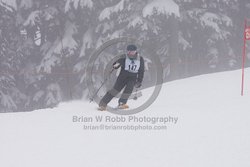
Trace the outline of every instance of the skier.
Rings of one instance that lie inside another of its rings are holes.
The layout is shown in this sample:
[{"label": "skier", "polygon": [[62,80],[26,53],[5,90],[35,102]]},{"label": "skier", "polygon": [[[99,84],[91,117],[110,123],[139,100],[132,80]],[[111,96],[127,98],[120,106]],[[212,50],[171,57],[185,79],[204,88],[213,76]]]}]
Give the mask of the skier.
[{"label": "skier", "polygon": [[136,46],[131,44],[127,46],[127,53],[122,55],[121,56],[117,61],[113,63],[113,68],[116,69],[121,68],[121,70],[117,79],[112,89],[108,91],[100,101],[98,110],[102,111],[106,110],[107,105],[112,99],[115,96],[124,88],[124,90],[118,102],[118,108],[121,109],[126,109],[130,107],[127,104],[128,99],[129,97],[132,93],[134,87],[136,88],[140,88],[141,86],[144,75],[144,61],[143,57],[139,56]]}]

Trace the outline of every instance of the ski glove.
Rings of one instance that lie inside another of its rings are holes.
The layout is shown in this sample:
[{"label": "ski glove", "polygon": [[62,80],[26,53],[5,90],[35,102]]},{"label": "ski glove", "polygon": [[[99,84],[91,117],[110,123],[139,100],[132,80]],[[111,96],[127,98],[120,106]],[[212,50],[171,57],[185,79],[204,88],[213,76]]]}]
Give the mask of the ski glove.
[{"label": "ski glove", "polygon": [[116,69],[117,69],[121,66],[120,63],[116,62],[113,64],[113,68]]},{"label": "ski glove", "polygon": [[133,87],[138,88],[139,88],[143,85],[139,82],[136,82],[135,86]]}]

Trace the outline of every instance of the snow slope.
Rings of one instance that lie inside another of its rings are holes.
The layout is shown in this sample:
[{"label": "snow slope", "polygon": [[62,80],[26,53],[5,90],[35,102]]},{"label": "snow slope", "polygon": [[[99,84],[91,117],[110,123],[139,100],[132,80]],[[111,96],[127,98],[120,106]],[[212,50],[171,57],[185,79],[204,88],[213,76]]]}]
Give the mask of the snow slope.
[{"label": "snow slope", "polygon": [[[250,108],[249,104],[250,98],[250,89],[246,89],[245,97],[240,97],[240,77],[241,71],[236,71],[205,75],[171,82],[164,84],[162,91],[156,101],[146,110],[135,115],[135,118],[167,118],[167,123],[159,122],[154,124],[150,121],[138,122],[128,121],[129,116],[124,116],[114,115],[108,112],[99,112],[95,110],[96,106],[87,102],[78,101],[74,102],[64,103],[53,109],[47,109],[24,113],[9,113],[0,115],[0,167],[67,167],[71,166],[76,167],[129,167],[167,166],[176,167],[250,167]],[[159,130],[87,130],[82,127],[90,125],[95,126],[102,125],[112,127],[119,125],[126,126],[126,125],[147,127],[147,126],[163,128]],[[95,116],[106,118],[110,117],[117,120],[124,118],[126,122],[113,122],[103,121],[99,123],[95,121],[85,122],[73,122],[74,118],[89,118],[95,120]],[[250,88],[250,68],[246,72],[246,88]],[[144,99],[141,98],[136,101],[129,101],[132,107]],[[150,89],[143,92],[145,98]]]}]

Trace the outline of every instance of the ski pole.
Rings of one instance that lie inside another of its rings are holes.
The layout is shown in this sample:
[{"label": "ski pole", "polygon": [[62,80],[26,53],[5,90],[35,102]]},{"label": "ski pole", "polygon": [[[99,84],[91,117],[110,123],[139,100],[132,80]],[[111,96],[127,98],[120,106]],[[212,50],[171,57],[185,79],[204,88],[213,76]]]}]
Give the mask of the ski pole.
[{"label": "ski pole", "polygon": [[99,91],[107,81],[112,73],[115,69],[113,67],[112,69],[109,73],[107,78],[105,78],[105,79],[101,84],[101,85],[96,91],[90,99],[90,104],[94,99],[96,95],[97,95]]}]

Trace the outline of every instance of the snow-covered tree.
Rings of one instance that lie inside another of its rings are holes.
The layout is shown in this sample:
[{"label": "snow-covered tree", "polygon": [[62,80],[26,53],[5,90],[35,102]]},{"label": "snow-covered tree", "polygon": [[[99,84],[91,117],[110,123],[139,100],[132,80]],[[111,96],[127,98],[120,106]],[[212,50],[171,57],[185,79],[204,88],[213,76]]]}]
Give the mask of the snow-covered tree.
[{"label": "snow-covered tree", "polygon": [[[164,68],[164,80],[175,79],[210,72],[239,68],[243,33],[243,22],[245,17],[249,16],[250,2],[235,0],[213,0],[209,1],[187,0],[107,0],[103,1],[85,0],[0,0],[0,112],[19,110],[31,110],[39,108],[56,106],[59,102],[88,96],[85,72],[89,58],[96,49],[108,40],[120,37],[130,37],[138,39],[139,51],[150,63],[153,55],[159,56]],[[104,51],[96,63],[95,72],[99,75],[95,75],[97,86],[108,63],[114,55],[125,51],[126,44],[122,43],[111,47]],[[149,86],[153,72],[149,66],[145,76]]]}]

